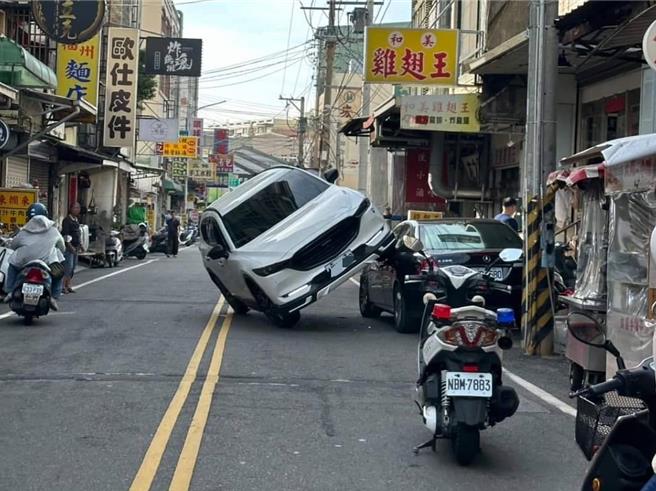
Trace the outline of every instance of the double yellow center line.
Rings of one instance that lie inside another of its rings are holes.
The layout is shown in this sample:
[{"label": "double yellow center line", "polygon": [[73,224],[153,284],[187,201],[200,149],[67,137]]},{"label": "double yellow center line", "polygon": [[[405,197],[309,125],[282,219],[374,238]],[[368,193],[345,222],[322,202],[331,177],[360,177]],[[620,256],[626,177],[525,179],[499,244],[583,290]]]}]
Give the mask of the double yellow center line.
[{"label": "double yellow center line", "polygon": [[[154,480],[164,453],[178,418],[187,399],[191,388],[197,377],[199,366],[220,317],[224,302],[222,297],[216,305],[202,333],[178,387],[162,419],[129,490],[132,491],[148,491]],[[170,491],[181,491],[189,489],[203,434],[211,406],[213,393],[219,378],[222,360],[228,334],[232,321],[233,315],[231,311],[224,317],[211,359],[207,375],[202,387],[201,394],[178,461],[170,487]]]}]

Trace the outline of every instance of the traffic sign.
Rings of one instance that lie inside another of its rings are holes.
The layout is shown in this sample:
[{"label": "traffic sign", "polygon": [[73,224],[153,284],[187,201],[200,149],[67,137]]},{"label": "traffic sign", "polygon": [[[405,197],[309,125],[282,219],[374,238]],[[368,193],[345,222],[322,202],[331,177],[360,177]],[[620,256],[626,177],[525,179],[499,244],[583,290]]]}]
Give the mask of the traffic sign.
[{"label": "traffic sign", "polygon": [[653,70],[656,70],[656,21],[654,21],[649,27],[645,33],[643,39],[642,48],[643,46],[643,54],[646,61]]}]

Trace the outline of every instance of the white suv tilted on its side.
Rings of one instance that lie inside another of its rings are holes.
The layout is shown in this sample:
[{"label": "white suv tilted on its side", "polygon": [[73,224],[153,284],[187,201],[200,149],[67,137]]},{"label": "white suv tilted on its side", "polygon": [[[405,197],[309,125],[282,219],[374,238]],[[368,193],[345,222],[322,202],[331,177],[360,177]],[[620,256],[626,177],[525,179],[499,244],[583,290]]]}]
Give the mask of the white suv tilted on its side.
[{"label": "white suv tilted on its side", "polygon": [[281,166],[266,170],[217,200],[203,212],[200,224],[201,236],[200,249],[204,265],[213,281],[236,313],[242,314],[251,309],[263,312],[278,326],[292,325],[300,319],[300,310],[323,297],[364,267],[366,261],[388,246],[393,239],[385,220],[368,199],[359,192],[333,184],[337,177],[337,171],[329,171],[326,175],[330,182],[299,168]]}]

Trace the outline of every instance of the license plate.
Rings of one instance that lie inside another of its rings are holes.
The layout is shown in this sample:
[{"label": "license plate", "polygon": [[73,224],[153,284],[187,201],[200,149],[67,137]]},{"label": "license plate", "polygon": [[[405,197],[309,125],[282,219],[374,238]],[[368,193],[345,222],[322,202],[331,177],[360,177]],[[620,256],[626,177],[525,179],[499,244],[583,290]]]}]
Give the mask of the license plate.
[{"label": "license plate", "polygon": [[44,289],[43,285],[38,285],[25,283],[22,285],[23,303],[27,305],[37,305],[40,299],[43,294]]},{"label": "license plate", "polygon": [[349,251],[336,261],[328,265],[327,268],[333,278],[340,276],[343,272],[355,262],[355,258],[352,252]]},{"label": "license plate", "polygon": [[502,268],[492,268],[488,271],[486,271],[486,268],[477,268],[477,270],[490,276],[496,281],[503,281],[505,276]]},{"label": "license plate", "polygon": [[488,373],[451,372],[450,372],[446,372],[446,395],[454,397],[471,397],[490,398],[492,395],[492,374]]}]

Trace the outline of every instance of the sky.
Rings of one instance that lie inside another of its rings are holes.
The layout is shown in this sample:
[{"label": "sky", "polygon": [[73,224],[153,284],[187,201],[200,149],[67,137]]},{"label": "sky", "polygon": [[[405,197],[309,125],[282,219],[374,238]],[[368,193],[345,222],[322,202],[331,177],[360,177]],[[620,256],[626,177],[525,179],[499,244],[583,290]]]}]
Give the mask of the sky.
[{"label": "sky", "polygon": [[[327,6],[326,0],[175,0],[176,7],[184,13],[183,38],[203,38],[203,55],[199,107],[225,100],[226,102],[200,111],[200,117],[205,118],[205,126],[232,121],[286,117],[286,103],[278,99],[281,95],[285,97],[306,97],[308,108],[312,107],[314,90],[312,86],[312,51],[309,44],[301,46],[313,37],[313,29],[327,24],[327,11],[301,11],[301,6]],[[384,4],[375,7],[375,23],[409,21],[411,16],[411,0],[384,0]],[[340,25],[348,25],[347,13],[355,6],[345,5],[338,15]],[[292,107],[288,109],[292,118],[299,113]],[[283,52],[289,48],[295,48],[287,56]],[[245,65],[253,59],[259,62]]]}]

